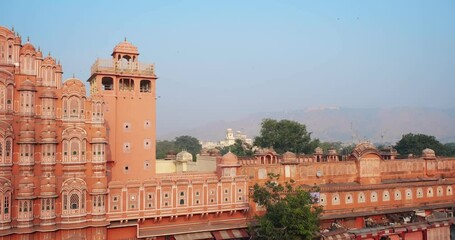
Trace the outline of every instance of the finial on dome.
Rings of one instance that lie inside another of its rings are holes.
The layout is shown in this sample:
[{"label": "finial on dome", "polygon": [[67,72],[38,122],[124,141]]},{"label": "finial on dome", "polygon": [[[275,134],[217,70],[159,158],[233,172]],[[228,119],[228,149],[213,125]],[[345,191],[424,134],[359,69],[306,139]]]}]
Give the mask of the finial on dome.
[{"label": "finial on dome", "polygon": [[127,42],[127,39],[125,35],[124,40],[124,42]]},{"label": "finial on dome", "polygon": [[72,77],[75,78],[75,74],[73,73]]},{"label": "finial on dome", "polygon": [[49,50],[48,55],[49,56],[51,56],[51,52]]},{"label": "finial on dome", "polygon": [[40,46],[38,46],[38,52],[42,51],[40,50]]},{"label": "finial on dome", "polygon": [[14,25],[12,25],[11,31],[14,32]]},{"label": "finial on dome", "polygon": [[30,41],[30,39],[28,35],[27,37],[27,43],[31,42]]}]

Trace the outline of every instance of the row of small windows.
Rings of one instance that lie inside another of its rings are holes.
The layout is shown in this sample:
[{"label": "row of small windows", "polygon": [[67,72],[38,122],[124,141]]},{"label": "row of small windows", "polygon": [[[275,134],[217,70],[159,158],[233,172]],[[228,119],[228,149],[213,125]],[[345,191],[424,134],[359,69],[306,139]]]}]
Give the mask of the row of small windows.
[{"label": "row of small windows", "polygon": [[[331,204],[334,205],[339,205],[341,202],[340,194],[336,193],[332,195],[332,199]],[[351,193],[346,193],[344,204],[350,204],[354,203],[354,195]],[[357,194],[357,203],[365,203],[367,199],[365,193],[361,192]],[[389,190],[382,191],[382,201],[391,201],[391,196]],[[404,199],[409,200],[413,199],[413,192],[411,189],[407,189],[403,192],[405,193]],[[393,193],[393,200],[401,200],[403,199],[401,191],[397,189]],[[374,191],[370,193],[370,202],[376,202],[379,200],[377,192]],[[422,188],[416,188],[416,198],[424,198],[424,192]],[[439,186],[436,190],[436,196],[440,197],[444,196],[444,191],[443,187]],[[319,202],[323,205],[327,205],[326,194],[321,194],[319,198]],[[432,189],[431,187],[426,189],[426,197],[434,197],[433,187]],[[448,186],[445,192],[446,196],[450,196],[454,194],[451,186]]]},{"label": "row of small windows", "polygon": [[[71,191],[68,200],[68,195],[65,193],[63,196],[63,212],[67,214],[78,214],[83,213],[85,206],[85,192]],[[18,203],[18,210],[20,218],[28,217],[32,216],[33,212],[33,200],[20,200]],[[41,213],[46,214],[55,211],[55,199],[45,198],[47,199],[41,199]],[[99,195],[97,196],[93,196],[92,202],[94,208],[104,208],[104,196]],[[5,213],[8,213],[9,209],[9,203],[8,201],[6,206],[5,204]]]},{"label": "row of small windows", "polygon": [[[145,200],[145,208],[154,208],[154,203],[155,199],[153,193],[147,193]],[[137,198],[136,194],[129,194],[129,203],[128,205],[130,210],[136,209],[138,199]],[[184,206],[186,202],[186,191],[179,191],[178,196],[178,206]],[[163,197],[162,206],[165,207],[170,207],[169,200],[170,196],[169,192],[164,192],[162,196]],[[193,205],[200,205],[202,201],[200,200],[201,192],[196,190],[194,193]],[[118,210],[118,203],[120,198],[117,194],[112,197],[112,208],[114,211]],[[216,197],[211,197],[209,200],[210,203],[216,203]],[[224,202],[229,202],[231,197],[225,196],[223,197]],[[215,195],[215,190],[212,190],[208,193],[212,196]],[[224,195],[229,194],[229,189],[224,189]],[[238,201],[242,201],[244,196],[238,196]],[[243,192],[241,188],[239,188],[238,191],[239,195]]]},{"label": "row of small windows", "polygon": [[[121,78],[119,81],[119,90],[122,91],[133,91],[134,89],[134,81],[133,79],[125,78]],[[113,78],[109,77],[103,77],[102,80],[102,89],[105,91],[110,91],[114,90],[114,82]],[[149,80],[140,80],[140,86],[139,91],[143,93],[150,93],[151,91],[151,81]]]},{"label": "row of small windows", "polygon": [[[84,111],[84,100],[76,96],[69,97],[71,98],[63,97],[63,118],[70,119],[79,119],[83,117]],[[21,114],[34,114],[35,112],[34,106],[35,94],[26,92],[20,94],[20,110]],[[51,118],[55,117],[55,103],[53,99],[42,99],[42,111],[41,116]],[[93,121],[101,121],[103,116],[102,108],[103,109],[102,103],[93,103]],[[2,103],[4,91],[0,88],[0,110],[4,109]],[[7,104],[11,104],[11,100],[7,100]]]}]

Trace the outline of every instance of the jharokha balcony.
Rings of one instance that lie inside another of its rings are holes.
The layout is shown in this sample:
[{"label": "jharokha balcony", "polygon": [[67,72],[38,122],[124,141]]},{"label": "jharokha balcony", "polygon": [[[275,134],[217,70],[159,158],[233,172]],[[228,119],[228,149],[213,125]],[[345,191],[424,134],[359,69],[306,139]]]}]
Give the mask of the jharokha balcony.
[{"label": "jharokha balcony", "polygon": [[100,73],[104,72],[105,73],[128,73],[134,75],[138,75],[153,76],[155,75],[154,66],[153,64],[144,63],[135,61],[127,61],[124,59],[117,61],[112,60],[114,59],[97,59],[91,68],[91,74]]}]

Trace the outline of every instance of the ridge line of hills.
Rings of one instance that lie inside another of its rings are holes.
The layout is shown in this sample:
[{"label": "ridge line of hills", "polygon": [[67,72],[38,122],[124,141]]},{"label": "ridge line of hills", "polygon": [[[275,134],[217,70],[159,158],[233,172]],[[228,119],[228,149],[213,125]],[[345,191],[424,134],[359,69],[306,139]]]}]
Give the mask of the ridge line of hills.
[{"label": "ridge line of hills", "polygon": [[235,131],[241,131],[250,138],[259,134],[261,120],[265,118],[294,120],[306,125],[308,131],[312,133],[312,138],[318,138],[322,141],[339,141],[348,143],[366,140],[379,143],[389,143],[393,144],[399,140],[402,135],[410,132],[415,133],[421,133],[434,136],[440,141],[444,143],[449,142],[455,142],[455,108],[393,107],[395,108],[351,108],[325,107],[323,108],[311,108],[289,111],[269,112],[257,113],[238,118],[238,120],[228,121],[218,120],[194,128],[162,133],[158,130],[157,140],[169,140],[182,135],[188,135],[193,136],[202,141],[218,141],[224,139],[226,129],[231,128]]}]

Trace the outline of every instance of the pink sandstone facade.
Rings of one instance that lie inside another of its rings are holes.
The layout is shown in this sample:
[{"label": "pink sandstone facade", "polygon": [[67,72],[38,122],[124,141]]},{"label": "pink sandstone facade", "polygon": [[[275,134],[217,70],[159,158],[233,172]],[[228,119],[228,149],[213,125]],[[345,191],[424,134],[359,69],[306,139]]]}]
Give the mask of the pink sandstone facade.
[{"label": "pink sandstone facade", "polygon": [[425,150],[421,158],[401,160],[395,159],[396,151],[381,152],[369,143],[359,144],[348,157],[338,155],[333,149],[326,154],[317,148],[314,154],[298,156],[290,152],[280,155],[272,151],[262,151],[250,158],[239,158],[231,153],[218,158],[216,172],[189,172],[170,174],[156,174],[155,144],[156,140],[156,77],[154,66],[140,62],[138,49],[126,40],[115,46],[110,59],[99,59],[93,64],[89,80],[90,98],[86,94],[84,82],[74,78],[62,82],[62,66],[50,55],[46,57],[28,41],[23,44],[20,36],[12,30],[0,26],[0,239],[249,239],[245,229],[255,214],[263,211],[249,199],[252,185],[266,181],[268,172],[280,174],[282,182],[294,179],[296,185],[309,189],[316,185],[321,190],[316,194],[325,210],[322,217],[323,239],[442,239],[449,239],[453,219],[455,166],[455,158],[437,158],[432,150]]}]

